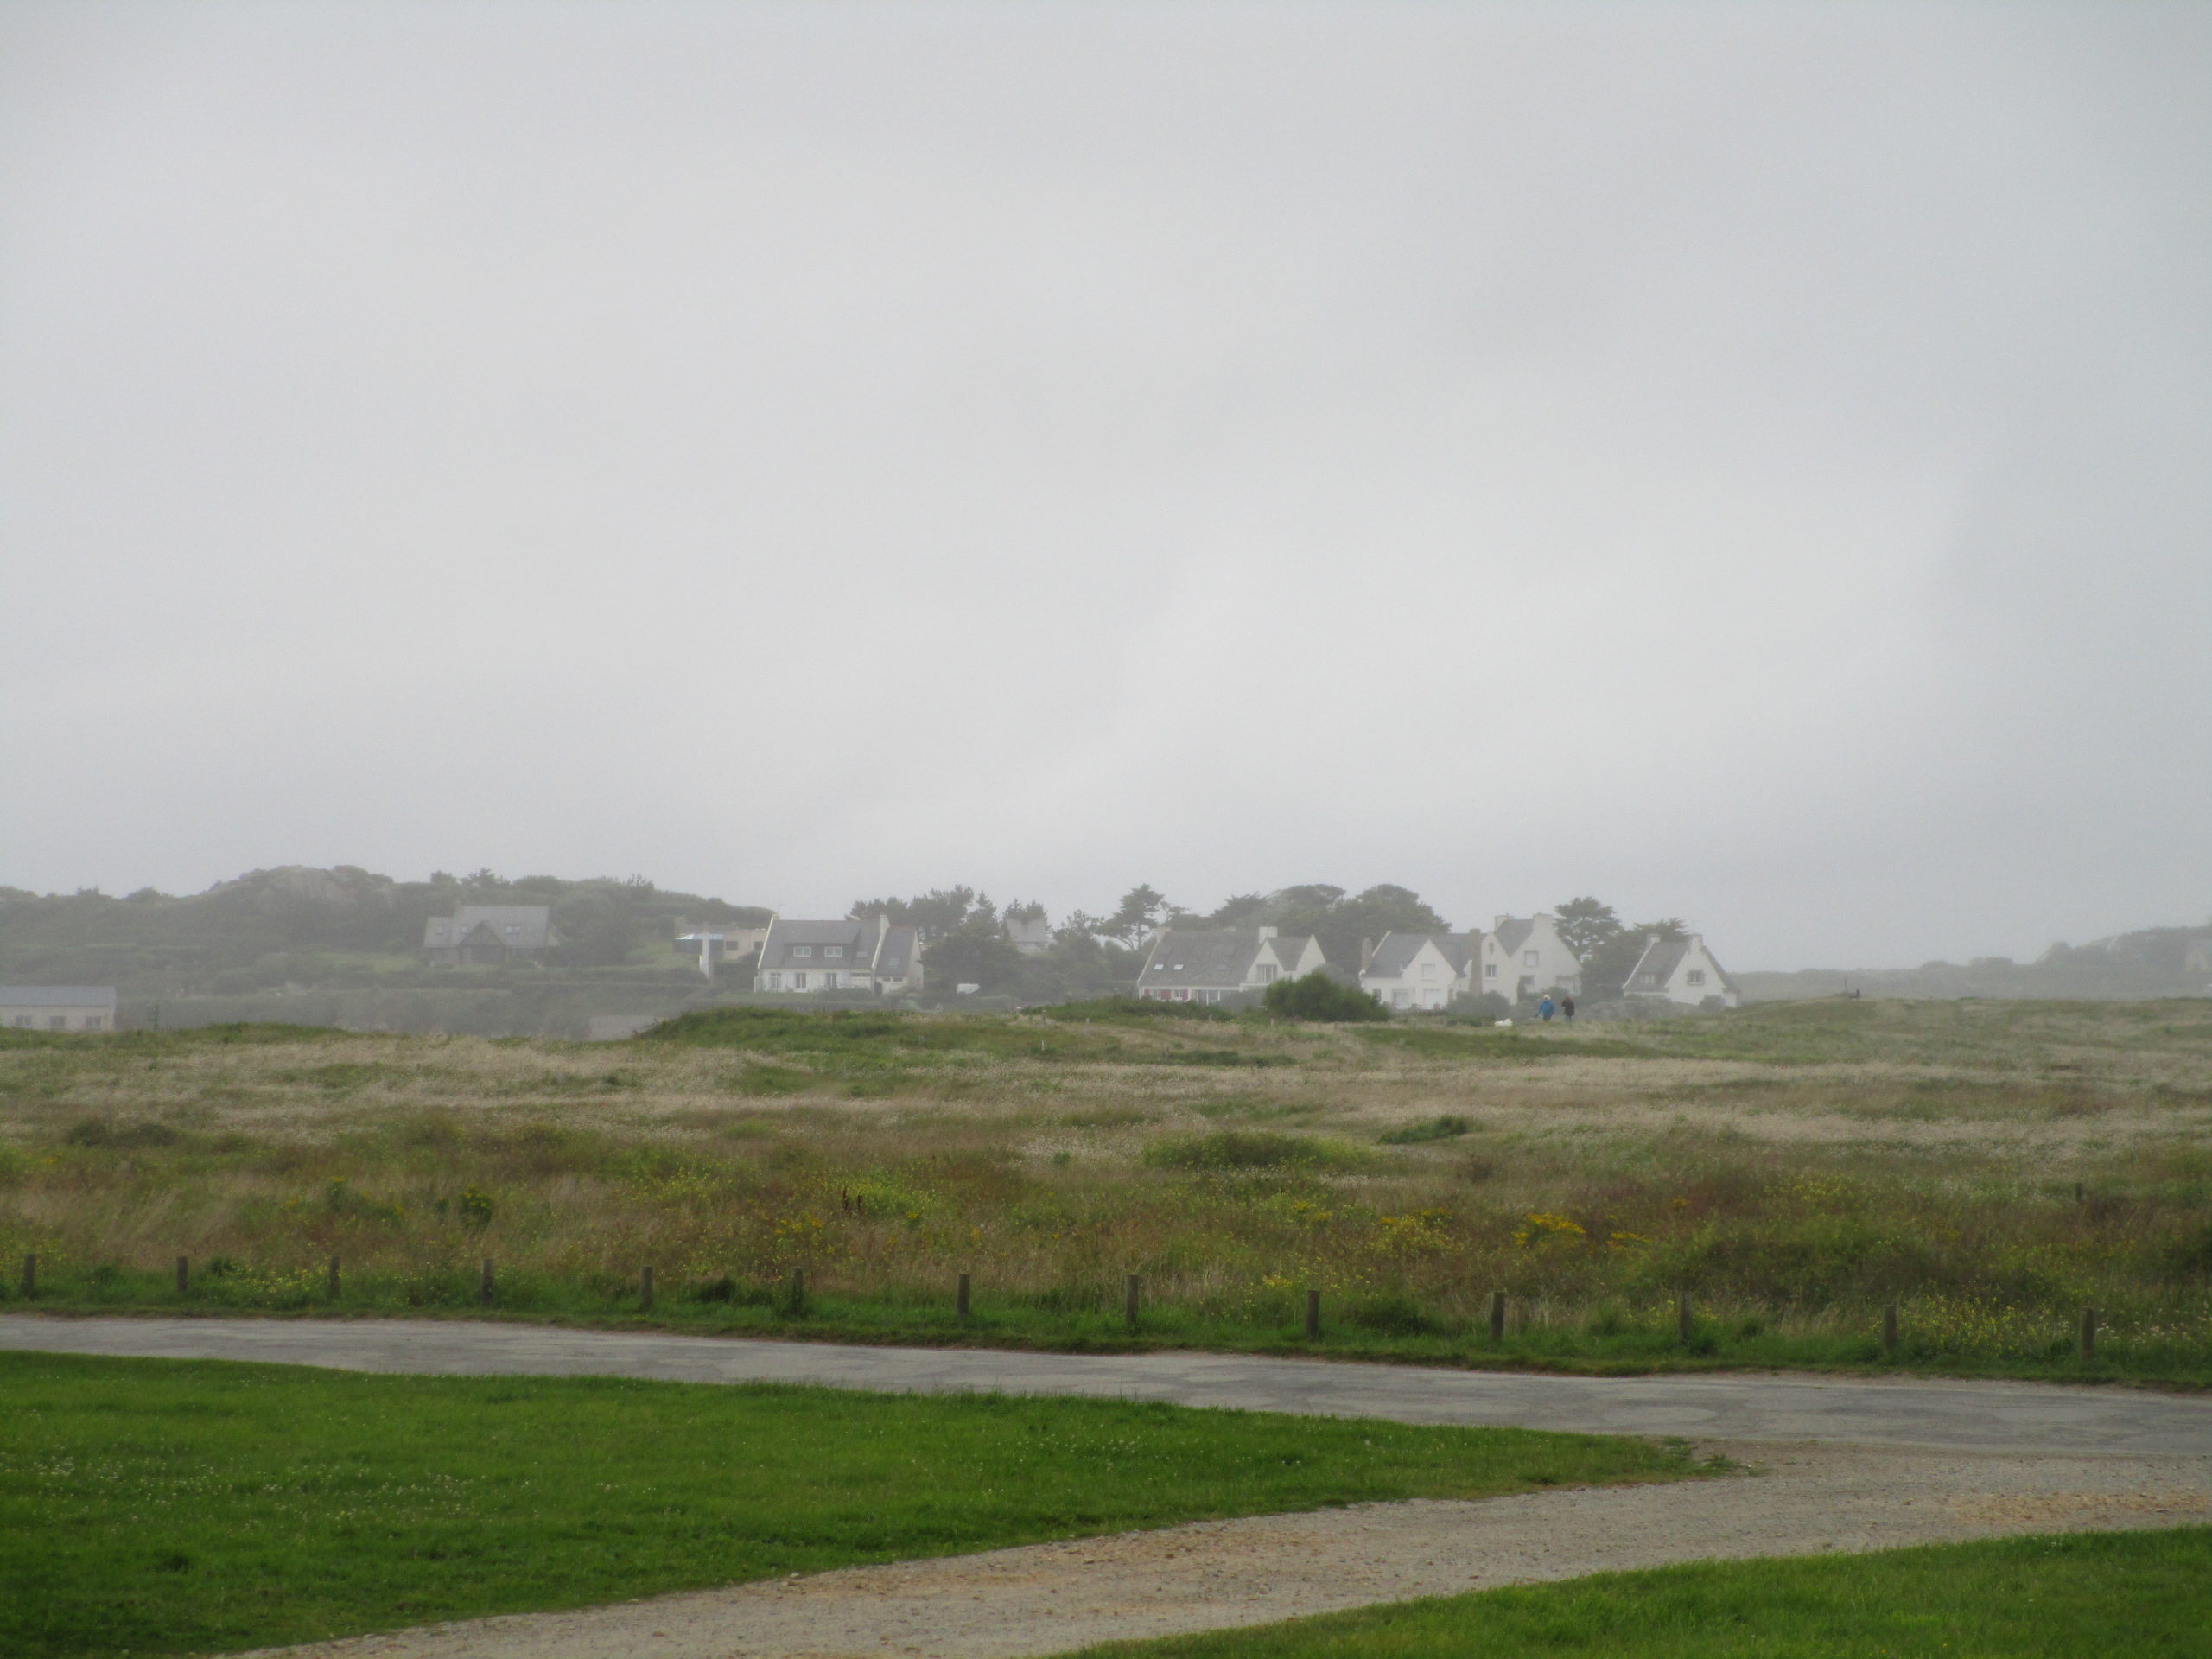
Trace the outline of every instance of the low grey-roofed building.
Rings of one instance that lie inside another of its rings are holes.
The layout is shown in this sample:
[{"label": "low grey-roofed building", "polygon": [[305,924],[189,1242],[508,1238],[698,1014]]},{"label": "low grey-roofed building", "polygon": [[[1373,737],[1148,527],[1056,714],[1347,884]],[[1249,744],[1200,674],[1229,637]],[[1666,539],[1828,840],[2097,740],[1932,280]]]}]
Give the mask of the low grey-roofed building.
[{"label": "low grey-roofed building", "polygon": [[1223,930],[1167,929],[1156,935],[1138,979],[1138,996],[1165,1001],[1218,1002],[1225,997],[1260,991],[1278,979],[1299,977],[1326,965],[1319,945],[1311,936],[1281,934],[1273,926]]},{"label": "low grey-roofed building", "polygon": [[1375,947],[1359,976],[1360,988],[1376,995],[1392,1008],[1441,1010],[1471,988],[1473,961],[1481,940],[1480,933],[1421,933],[1391,931]]},{"label": "low grey-roofed building", "polygon": [[431,918],[426,922],[423,950],[435,965],[500,964],[517,960],[538,960],[561,942],[552,925],[550,906],[462,906],[450,917]]},{"label": "low grey-roofed building", "polygon": [[1693,1007],[1715,1000],[1723,1007],[1736,1007],[1740,1001],[1738,988],[1704,944],[1700,935],[1692,934],[1683,940],[1668,941],[1653,935],[1623,987],[1625,997],[1660,999]]},{"label": "low grey-roofed building", "polygon": [[0,1027],[54,1031],[111,1031],[118,1028],[118,995],[113,987],[0,986]]},{"label": "low grey-roofed building", "polygon": [[923,977],[917,929],[892,925],[882,916],[834,920],[772,919],[760,950],[754,982],[755,990],[784,994],[861,989],[884,995],[900,995],[920,989]]}]

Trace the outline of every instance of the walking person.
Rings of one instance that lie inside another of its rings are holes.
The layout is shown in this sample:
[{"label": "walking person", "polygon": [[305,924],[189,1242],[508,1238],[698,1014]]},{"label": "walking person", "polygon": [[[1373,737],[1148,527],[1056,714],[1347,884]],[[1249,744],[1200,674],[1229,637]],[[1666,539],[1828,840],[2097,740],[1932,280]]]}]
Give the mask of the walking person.
[{"label": "walking person", "polygon": [[1539,1002],[1537,1011],[1541,1020],[1548,1023],[1553,1019],[1555,1009],[1555,1004],[1551,995],[1548,992]]},{"label": "walking person", "polygon": [[1566,1021],[1571,1024],[1575,1015],[1576,1007],[1574,998],[1570,995],[1563,996],[1560,1006],[1560,1011]]}]

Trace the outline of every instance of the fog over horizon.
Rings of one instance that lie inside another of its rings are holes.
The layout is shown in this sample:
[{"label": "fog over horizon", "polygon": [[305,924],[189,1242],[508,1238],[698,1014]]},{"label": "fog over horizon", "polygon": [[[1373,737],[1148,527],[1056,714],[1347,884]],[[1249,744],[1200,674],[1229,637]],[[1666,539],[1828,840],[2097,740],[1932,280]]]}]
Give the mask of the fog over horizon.
[{"label": "fog over horizon", "polygon": [[1461,926],[1594,893],[1630,918],[1681,914],[1739,971],[2001,955],[2212,915],[2212,16],[2203,6],[1336,5],[0,4],[0,885],[183,891],[276,864],[626,875],[803,916],[953,882],[1095,912],[1142,880],[1192,908],[1296,882],[1404,883]]}]

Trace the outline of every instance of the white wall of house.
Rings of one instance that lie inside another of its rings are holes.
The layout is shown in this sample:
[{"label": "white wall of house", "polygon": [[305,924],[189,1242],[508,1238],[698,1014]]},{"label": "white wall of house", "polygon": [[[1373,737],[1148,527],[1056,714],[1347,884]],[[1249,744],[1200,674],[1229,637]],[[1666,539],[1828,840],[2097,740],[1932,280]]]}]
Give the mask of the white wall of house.
[{"label": "white wall of house", "polygon": [[1495,928],[1485,935],[1479,957],[1481,970],[1475,985],[1477,993],[1495,992],[1512,1001],[1539,994],[1556,985],[1570,995],[1580,995],[1581,963],[1558,934],[1553,917],[1540,912],[1529,918],[1526,936],[1509,948],[1500,941],[1499,933],[1518,918],[1497,916]]},{"label": "white wall of house", "polygon": [[1428,939],[1405,965],[1405,971],[1395,976],[1363,973],[1359,979],[1361,988],[1378,995],[1392,1009],[1438,1010],[1448,1007],[1453,997],[1465,991],[1471,981],[1459,974],[1433,939]]}]

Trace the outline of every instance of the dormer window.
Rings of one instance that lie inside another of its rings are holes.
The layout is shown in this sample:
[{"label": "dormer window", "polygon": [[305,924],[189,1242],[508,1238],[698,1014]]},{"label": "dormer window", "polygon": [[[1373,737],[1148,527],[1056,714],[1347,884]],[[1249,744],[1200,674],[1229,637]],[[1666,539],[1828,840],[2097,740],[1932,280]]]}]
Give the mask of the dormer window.
[{"label": "dormer window", "polygon": [[1687,983],[1691,986],[1702,986],[1706,982],[1706,973],[1701,969],[1690,969],[1687,976]]},{"label": "dormer window", "polygon": [[824,957],[837,958],[842,957],[844,953],[843,946],[832,945],[824,947]]},{"label": "dormer window", "polygon": [[814,948],[810,945],[794,945],[791,949],[791,953],[794,957],[802,958],[812,957]]}]

